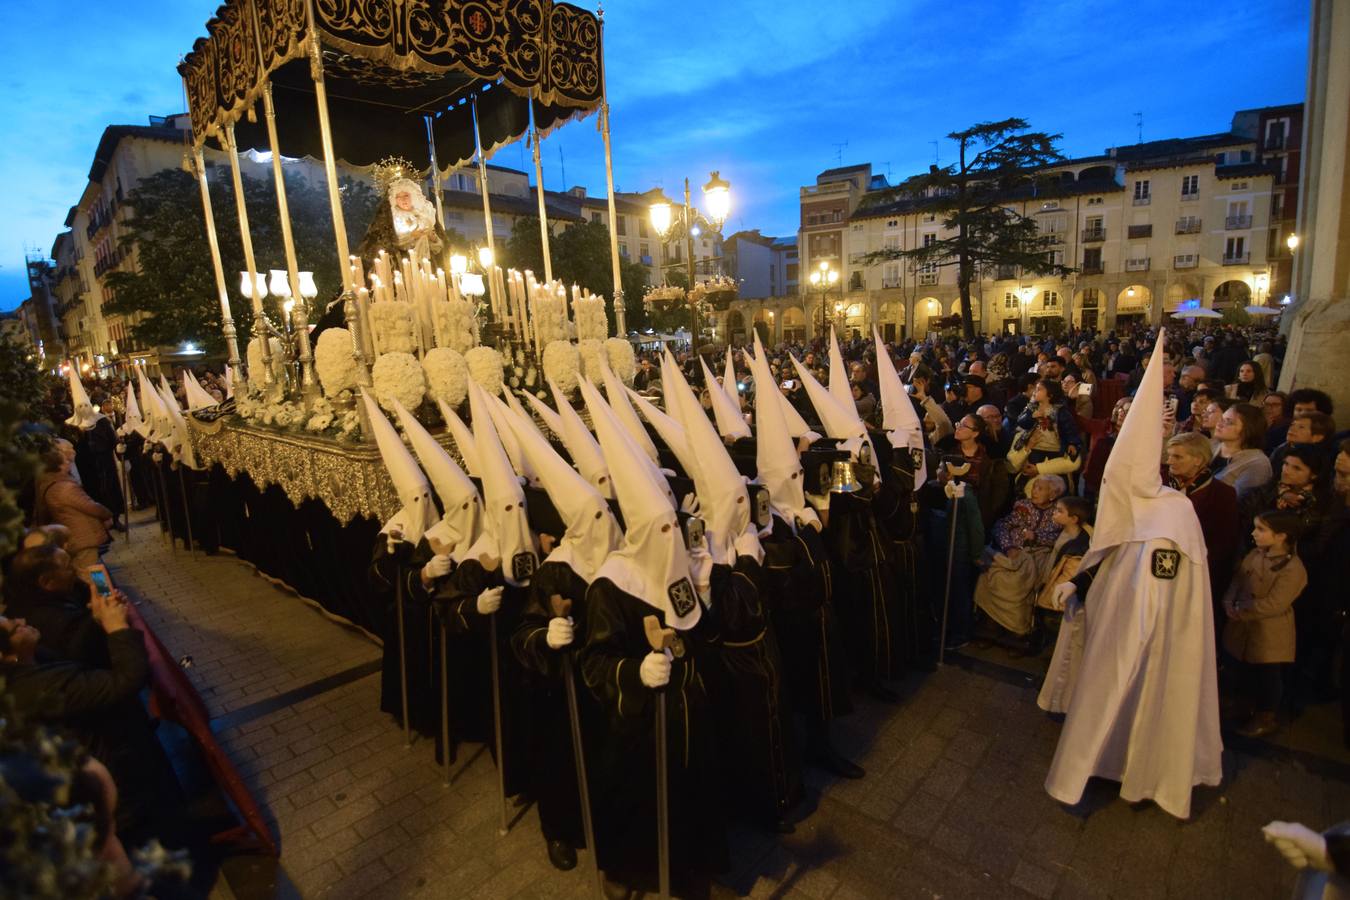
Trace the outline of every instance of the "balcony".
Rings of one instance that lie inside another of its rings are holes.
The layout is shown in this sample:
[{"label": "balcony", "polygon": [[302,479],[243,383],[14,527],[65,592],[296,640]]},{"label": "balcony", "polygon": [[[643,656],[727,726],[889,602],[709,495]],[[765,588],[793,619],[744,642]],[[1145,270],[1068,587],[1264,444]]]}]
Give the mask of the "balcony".
[{"label": "balcony", "polygon": [[1195,201],[1200,199],[1200,195],[1197,189],[1196,191],[1184,192],[1180,195],[1181,202]]},{"label": "balcony", "polygon": [[1012,280],[1017,278],[1016,267],[1012,266],[1001,265],[996,267],[995,272],[995,280]]},{"label": "balcony", "polygon": [[1151,195],[1145,195],[1143,196],[1137,196],[1133,198],[1133,206],[1146,206],[1151,204]]},{"label": "balcony", "polygon": [[901,279],[897,278],[883,278],[882,285],[883,289],[893,289],[902,287]]},{"label": "balcony", "polygon": [[1082,231],[1081,240],[1084,242],[1099,242],[1106,240],[1106,230],[1103,228],[1089,228]]},{"label": "balcony", "polygon": [[1243,230],[1251,228],[1252,218],[1250,215],[1238,215],[1236,216],[1228,216],[1225,220],[1225,230]]},{"label": "balcony", "polygon": [[1057,245],[1065,243],[1064,234],[1057,232],[1046,232],[1039,235],[1042,242],[1048,245]]},{"label": "balcony", "polygon": [[1085,261],[1080,268],[1081,274],[1086,275],[1101,275],[1104,271],[1103,263],[1101,261],[1091,262]]},{"label": "balcony", "polygon": [[931,272],[929,273],[920,273],[918,276],[918,284],[923,285],[935,285],[938,283],[939,273],[935,272]]},{"label": "balcony", "polygon": [[1194,217],[1187,217],[1176,220],[1175,234],[1193,234],[1200,233],[1202,226],[1202,220]]},{"label": "balcony", "polygon": [[1132,272],[1141,272],[1148,271],[1150,266],[1150,257],[1132,258],[1125,260],[1125,271]]},{"label": "balcony", "polygon": [[1152,224],[1145,224],[1143,225],[1134,225],[1128,226],[1127,233],[1127,237],[1132,240],[1150,238],[1152,235]]},{"label": "balcony", "polygon": [[1225,254],[1222,260],[1222,264],[1226,266],[1233,265],[1245,265],[1249,263],[1250,259],[1250,251],[1238,254]]},{"label": "balcony", "polygon": [[1186,254],[1184,255],[1178,255],[1174,256],[1173,269],[1180,269],[1195,268],[1198,264],[1198,255],[1194,254]]}]

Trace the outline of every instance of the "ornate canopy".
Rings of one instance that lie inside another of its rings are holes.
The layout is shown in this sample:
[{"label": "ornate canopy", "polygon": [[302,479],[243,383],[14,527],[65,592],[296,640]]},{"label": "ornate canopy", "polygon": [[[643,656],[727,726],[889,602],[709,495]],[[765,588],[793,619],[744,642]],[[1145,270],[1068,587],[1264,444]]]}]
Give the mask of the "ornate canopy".
[{"label": "ornate canopy", "polygon": [[537,125],[544,133],[572,117],[588,115],[600,105],[602,89],[601,25],[593,12],[550,0],[229,0],[207,24],[208,37],[199,39],[178,69],[184,78],[197,145],[233,124],[239,148],[267,148],[266,128],[250,114],[271,79],[280,152],[288,156],[322,156],[314,84],[310,75],[311,27],[318,31],[336,156],[354,165],[368,165],[392,153],[424,166],[429,160],[424,116],[432,116],[439,164],[443,166],[464,162],[474,154],[469,96],[475,96],[485,152],[520,138],[528,128],[528,103],[533,101]]}]

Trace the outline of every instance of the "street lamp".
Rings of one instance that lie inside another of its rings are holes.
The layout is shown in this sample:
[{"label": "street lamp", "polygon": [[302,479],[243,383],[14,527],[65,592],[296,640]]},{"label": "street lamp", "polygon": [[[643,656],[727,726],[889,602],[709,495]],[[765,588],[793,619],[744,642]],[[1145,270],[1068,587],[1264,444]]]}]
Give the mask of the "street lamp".
[{"label": "street lamp", "polygon": [[[649,220],[663,245],[676,234],[676,226],[682,227],[687,257],[687,276],[686,299],[690,305],[691,317],[691,349],[698,355],[699,315],[693,292],[696,277],[693,238],[700,233],[696,220],[697,211],[691,203],[689,178],[684,178],[684,198],[682,207],[677,207],[661,193],[649,207]],[[708,182],[702,188],[708,211],[706,219],[713,229],[719,232],[730,211],[731,205],[730,183],[721,178],[718,171],[712,171]]]},{"label": "street lamp", "polygon": [[1286,245],[1291,253],[1295,252],[1300,242],[1299,236],[1295,233],[1290,233],[1286,239]]},{"label": "street lamp", "polygon": [[823,337],[826,330],[827,321],[826,298],[829,291],[839,280],[839,272],[831,267],[827,260],[822,260],[817,267],[810,272],[809,279],[812,288],[821,292],[821,333]]},{"label": "street lamp", "polygon": [[1257,274],[1254,279],[1254,286],[1257,294],[1256,305],[1261,306],[1265,306],[1265,298],[1268,292],[1269,284],[1269,273],[1262,272]]}]

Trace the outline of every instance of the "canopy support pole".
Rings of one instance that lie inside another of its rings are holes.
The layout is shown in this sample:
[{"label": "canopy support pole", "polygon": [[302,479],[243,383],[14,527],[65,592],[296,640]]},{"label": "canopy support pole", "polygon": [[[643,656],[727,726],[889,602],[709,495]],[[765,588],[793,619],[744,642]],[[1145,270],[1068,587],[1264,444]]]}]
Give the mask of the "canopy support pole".
[{"label": "canopy support pole", "polygon": [[[489,184],[481,139],[477,110],[477,93],[473,93],[470,102],[479,180],[480,193],[482,198],[486,244],[493,261],[493,267],[499,266],[495,251],[495,238],[489,196]],[[495,277],[489,277],[489,296],[495,299],[492,305],[494,315],[499,317],[500,333],[506,341],[509,336],[510,303],[507,297],[498,289]],[[489,275],[497,274],[496,267]]]},{"label": "canopy support pole", "polygon": [[[350,255],[338,183],[319,34],[313,7],[313,0],[306,2],[307,25],[310,37],[310,74],[314,83],[323,156],[340,273],[342,277],[345,320],[351,336],[353,358],[357,364],[357,380],[359,388],[372,386],[369,364],[364,351],[362,320],[357,306],[356,291],[352,269],[349,263]],[[371,427],[365,405],[359,402],[356,407],[359,412],[363,434],[368,438],[372,435]]]},{"label": "canopy support pole", "polygon": [[271,81],[264,86],[263,101],[275,189],[292,301],[298,344],[298,358],[301,368],[302,390],[307,407],[319,396],[319,388],[315,372],[309,334],[307,301],[301,293],[297,260],[276,127]]},{"label": "canopy support pole", "polygon": [[549,233],[544,190],[539,133],[534,114],[534,97],[527,99],[529,114],[529,120],[532,137],[533,158],[536,178],[536,190],[539,213],[542,248],[546,282],[553,282],[552,272]]},{"label": "canopy support pole", "polygon": [[[610,125],[610,109],[607,98],[607,79],[602,57],[601,62],[601,83],[602,93],[600,110],[602,135],[604,150],[608,201],[609,229],[613,282],[613,293],[612,302],[618,336],[627,338],[625,298],[621,280],[621,261],[618,244],[618,227],[612,159]],[[600,23],[602,49],[604,27],[603,8],[597,12]]]},{"label": "canopy support pole", "polygon": [[193,148],[193,164],[201,192],[204,220],[220,304],[222,331],[226,344],[228,364],[237,371],[240,366],[240,361],[236,327],[230,309],[229,290],[225,276],[216,231],[202,149],[198,146]]},{"label": "canopy support pole", "polygon": [[429,114],[423,118],[426,126],[431,170],[432,187],[438,223],[443,230],[445,226],[440,173],[437,158],[433,127],[433,118]]},{"label": "canopy support pole", "polygon": [[[260,353],[263,363],[262,384],[269,388],[274,384],[269,330],[257,281],[257,270],[249,225],[239,160],[233,125],[227,125],[223,131],[223,141],[229,157],[242,245],[248,277],[254,320],[254,337],[258,340]],[[249,371],[250,382],[257,378],[259,374]]]}]

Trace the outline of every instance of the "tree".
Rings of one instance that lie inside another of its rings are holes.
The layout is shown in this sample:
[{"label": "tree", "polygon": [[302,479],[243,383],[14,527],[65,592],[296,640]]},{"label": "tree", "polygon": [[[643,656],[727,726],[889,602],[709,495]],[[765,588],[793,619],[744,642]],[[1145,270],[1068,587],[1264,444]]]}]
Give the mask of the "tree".
[{"label": "tree", "polygon": [[[193,175],[167,168],[142,179],[126,198],[131,212],[121,233],[120,250],[137,252],[138,270],[113,272],[106,280],[113,298],[104,304],[107,313],[142,316],[132,329],[134,339],[150,347],[191,341],[213,351],[222,350],[221,313],[203,219],[200,191]],[[314,272],[319,306],[340,292],[341,280],[326,189],[301,177],[287,178],[286,188],[297,258],[300,267]],[[238,294],[238,273],[245,269],[232,182],[230,178],[211,178],[210,189],[214,220],[241,350],[252,331],[251,302]],[[257,270],[286,269],[276,197],[270,176],[260,179],[244,176],[242,180]],[[377,195],[366,183],[344,178],[339,183],[349,244],[355,247],[372,218]],[[279,315],[278,301],[264,300]]]},{"label": "tree", "polygon": [[896,202],[942,216],[944,229],[955,234],[912,249],[886,249],[866,255],[869,265],[902,258],[917,266],[956,266],[964,336],[974,337],[970,287],[981,269],[1014,266],[1034,275],[1068,275],[1075,269],[1054,262],[1049,252],[1053,243],[1039,234],[1035,220],[1022,215],[1005,205],[1034,195],[1034,191],[1052,184],[1038,171],[1063,158],[1054,144],[1062,136],[1028,131],[1028,123],[1019,117],[977,124],[946,136],[957,143],[957,163],[945,167],[931,166],[929,172],[912,177],[878,200],[878,204]]}]

